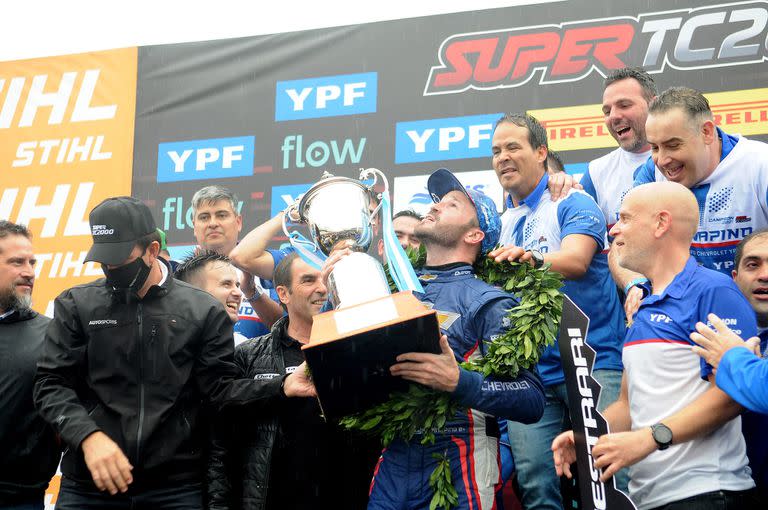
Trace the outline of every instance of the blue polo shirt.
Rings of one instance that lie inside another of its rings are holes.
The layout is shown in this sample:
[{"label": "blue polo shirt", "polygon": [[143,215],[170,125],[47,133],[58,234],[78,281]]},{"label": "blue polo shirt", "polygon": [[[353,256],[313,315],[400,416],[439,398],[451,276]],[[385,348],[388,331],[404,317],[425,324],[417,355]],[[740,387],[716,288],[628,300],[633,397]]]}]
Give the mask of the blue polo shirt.
[{"label": "blue polo shirt", "polygon": [[[650,295],[642,301],[624,342],[623,356],[632,430],[646,428],[679,412],[703,395],[711,386],[706,380],[713,369],[691,350],[692,342],[689,337],[698,321],[707,323],[707,314],[715,313],[741,335],[748,338],[756,333],[757,327],[754,312],[731,278],[716,271],[699,266],[694,258],[690,256],[684,267],[660,295]],[[653,508],[709,491],[749,489],[753,484],[748,466],[740,418],[734,418],[707,435],[654,452],[630,468],[630,495],[640,508]]]},{"label": "blue polo shirt", "polygon": [[[553,202],[547,187],[549,175],[545,173],[532,193],[515,207],[509,198],[507,202],[508,208],[502,216],[502,232],[500,240],[503,245],[516,245],[527,250],[536,249],[545,254],[559,251],[563,239],[572,234],[587,235],[596,241],[597,249],[586,272],[581,278],[565,280],[563,290],[590,319],[587,342],[596,352],[594,369],[622,370],[621,347],[625,332],[624,315],[607,263],[607,255],[603,251],[607,246],[605,217],[595,201],[583,191],[571,190],[567,196]],[[538,368],[545,386],[563,383],[564,379],[558,347],[550,346],[542,353]]]}]

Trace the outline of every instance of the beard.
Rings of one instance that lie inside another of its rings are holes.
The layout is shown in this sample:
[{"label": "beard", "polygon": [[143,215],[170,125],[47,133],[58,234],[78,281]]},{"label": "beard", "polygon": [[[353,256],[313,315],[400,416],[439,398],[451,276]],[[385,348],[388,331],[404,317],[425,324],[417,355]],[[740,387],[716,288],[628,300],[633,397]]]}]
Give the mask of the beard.
[{"label": "beard", "polygon": [[425,246],[428,250],[430,246],[436,246],[444,248],[451,248],[457,246],[459,242],[468,229],[467,225],[459,225],[445,226],[432,223],[431,227],[423,224],[416,225],[414,229],[414,233]]},{"label": "beard", "polygon": [[1,291],[0,292],[0,310],[8,311],[14,309],[18,311],[24,311],[31,308],[32,300],[31,294],[20,294],[16,291],[16,287],[13,283]]}]

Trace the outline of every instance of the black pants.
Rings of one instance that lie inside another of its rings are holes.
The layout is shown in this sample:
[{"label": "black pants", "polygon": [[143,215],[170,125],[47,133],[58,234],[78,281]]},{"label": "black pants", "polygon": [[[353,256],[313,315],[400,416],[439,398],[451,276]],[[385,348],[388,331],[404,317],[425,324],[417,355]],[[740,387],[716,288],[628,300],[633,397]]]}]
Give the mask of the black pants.
[{"label": "black pants", "polygon": [[93,487],[82,485],[63,478],[55,510],[203,510],[201,484],[170,484],[166,487],[140,491],[135,491],[130,488],[127,493],[118,493],[113,496],[106,492],[102,492]]},{"label": "black pants", "polygon": [[677,501],[658,507],[652,510],[758,510],[757,494],[756,489],[752,489],[744,491],[717,491],[700,494],[692,497]]}]

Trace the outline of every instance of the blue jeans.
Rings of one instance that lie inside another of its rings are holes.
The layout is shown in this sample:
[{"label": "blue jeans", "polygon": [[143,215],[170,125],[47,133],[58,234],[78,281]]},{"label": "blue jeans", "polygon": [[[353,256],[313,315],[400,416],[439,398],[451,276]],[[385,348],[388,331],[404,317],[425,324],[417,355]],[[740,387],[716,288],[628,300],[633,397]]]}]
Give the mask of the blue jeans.
[{"label": "blue jeans", "polygon": [[202,484],[180,483],[169,483],[166,487],[135,491],[130,488],[126,493],[118,493],[113,496],[106,492],[100,491],[94,487],[83,485],[67,479],[63,477],[55,510],[203,510]]},{"label": "blue jeans", "polygon": [[[523,508],[530,510],[563,510],[560,481],[556,474],[551,449],[552,442],[557,435],[571,427],[566,386],[562,383],[545,388],[546,403],[543,416],[539,422],[529,425],[508,421],[509,436],[518,478]],[[602,411],[617,399],[620,391],[622,372],[615,370],[594,370],[593,375],[602,388],[597,408]],[[619,489],[627,492],[628,477],[625,469],[616,475],[616,484]]]}]

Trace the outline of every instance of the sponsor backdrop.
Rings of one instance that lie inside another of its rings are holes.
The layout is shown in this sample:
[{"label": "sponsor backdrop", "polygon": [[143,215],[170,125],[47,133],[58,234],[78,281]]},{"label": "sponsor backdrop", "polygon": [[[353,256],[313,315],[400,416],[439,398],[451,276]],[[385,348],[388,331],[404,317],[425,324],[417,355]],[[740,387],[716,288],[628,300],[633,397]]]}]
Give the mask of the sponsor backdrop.
[{"label": "sponsor backdrop", "polygon": [[100,275],[99,268],[80,263],[89,244],[87,212],[105,196],[131,193],[149,205],[176,255],[194,244],[190,201],[196,189],[215,182],[237,191],[246,231],[269,218],[301,195],[325,171],[356,178],[360,167],[379,167],[390,177],[396,208],[426,209],[425,175],[442,165],[460,173],[464,184],[489,192],[501,208],[503,199],[490,166],[490,144],[493,122],[505,111],[530,111],[546,124],[552,148],[561,152],[570,173],[582,174],[587,162],[617,146],[603,125],[600,105],[603,77],[614,68],[640,64],[655,76],[660,90],[672,85],[691,85],[708,94],[719,124],[727,131],[765,140],[768,133],[768,0],[727,3],[686,0],[663,3],[576,0],[555,4],[533,5],[221,41],[155,46],[45,59],[0,63],[0,217],[30,224],[35,234],[39,264],[35,296],[37,309],[50,312],[49,301],[64,288]]}]

